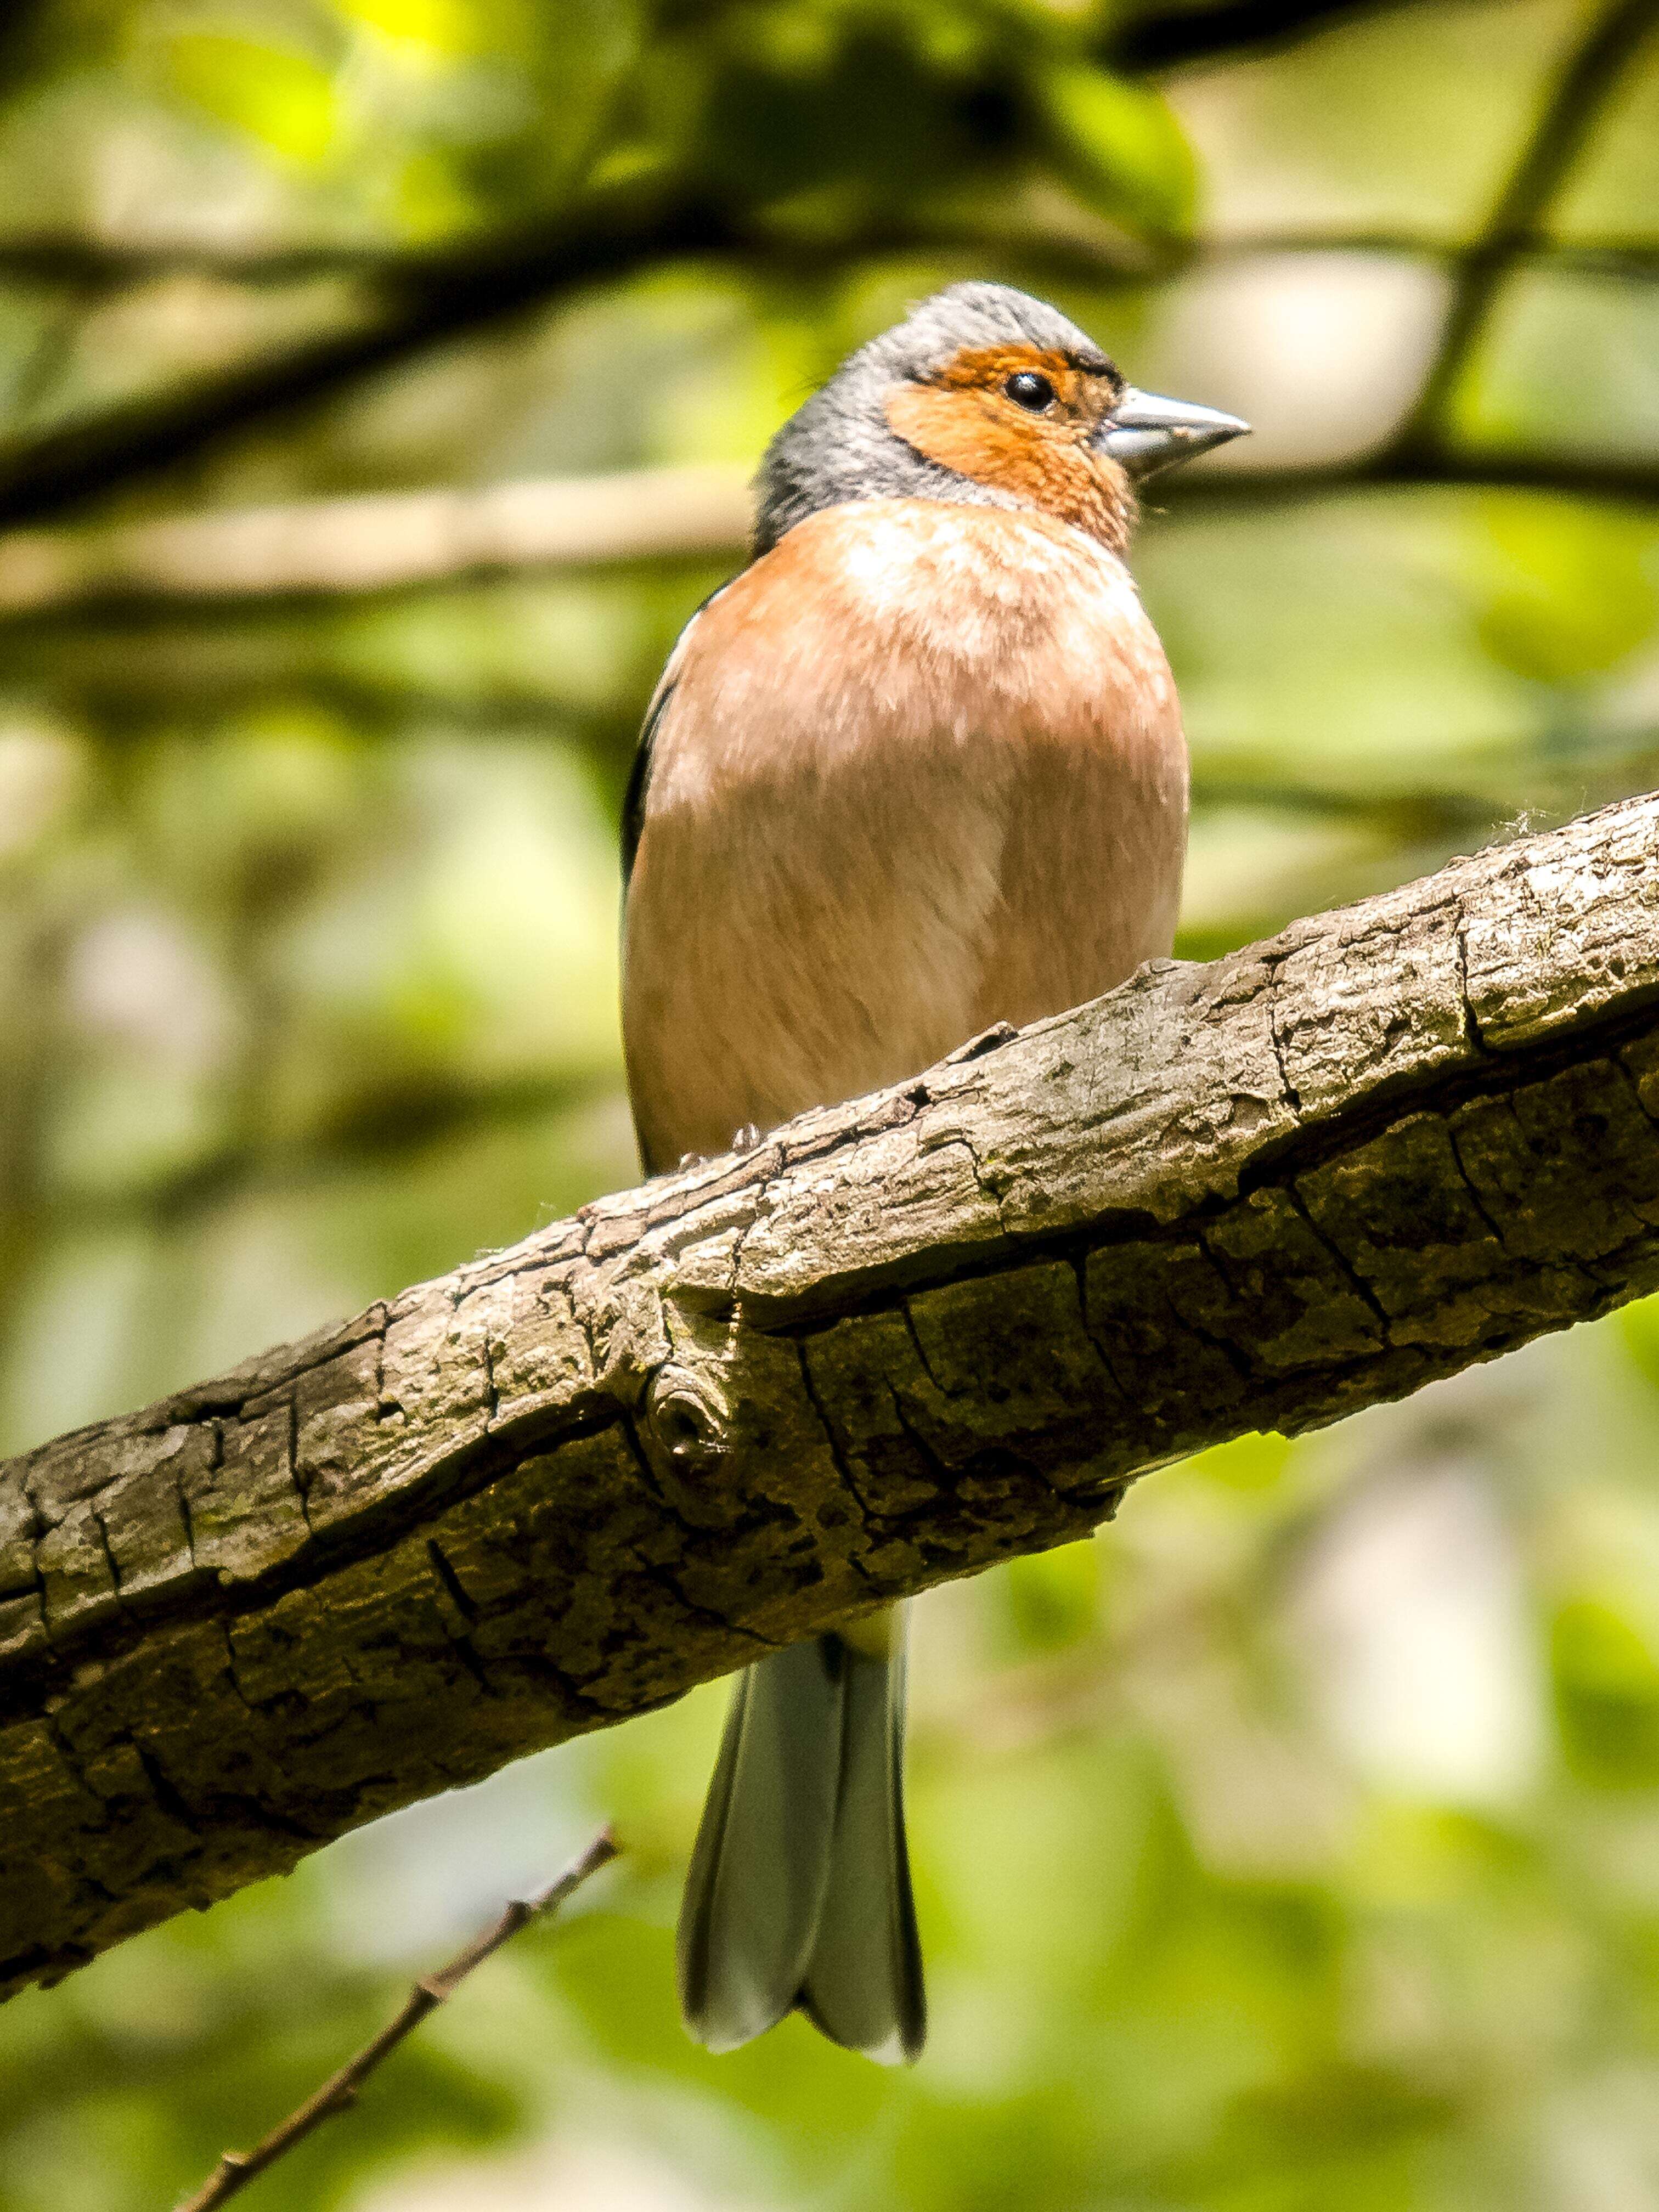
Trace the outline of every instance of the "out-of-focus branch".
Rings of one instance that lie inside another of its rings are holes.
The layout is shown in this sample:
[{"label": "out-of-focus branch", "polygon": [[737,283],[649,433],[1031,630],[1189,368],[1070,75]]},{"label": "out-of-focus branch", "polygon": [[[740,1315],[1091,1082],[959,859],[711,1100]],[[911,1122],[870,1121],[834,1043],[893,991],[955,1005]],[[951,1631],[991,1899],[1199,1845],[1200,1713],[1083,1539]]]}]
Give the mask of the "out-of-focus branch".
[{"label": "out-of-focus branch", "polygon": [[[798,276],[890,253],[970,253],[1027,281],[1099,284],[1165,276],[1188,258],[1174,248],[1160,256],[1109,224],[1064,224],[1049,234],[1024,224],[886,213],[832,240],[789,235],[740,210],[670,184],[623,187],[583,203],[551,223],[422,257],[316,250],[239,257],[216,248],[213,266],[249,282],[288,282],[320,270],[355,270],[368,291],[366,308],[351,326],[40,433],[0,455],[0,525],[49,513],[197,453],[208,442],[333,392],[367,372],[592,282],[619,277],[675,259],[703,258]],[[1559,91],[1518,167],[1487,238],[1460,258],[1464,276],[1417,427],[1425,426],[1476,335],[1504,268],[1535,239],[1536,222],[1646,27],[1651,0],[1615,0],[1566,67]],[[1323,24],[1389,9],[1364,0],[1237,0],[1236,4],[1149,15],[1115,36],[1103,58],[1115,67],[1150,68],[1290,41]],[[0,268],[116,284],[204,258],[196,252],[128,252],[78,237],[56,235],[15,240],[0,249]]]},{"label": "out-of-focus branch", "polygon": [[1401,12],[1401,0],[1216,0],[1216,4],[1149,11],[1112,30],[1103,45],[1103,57],[1110,65],[1127,71],[1152,73],[1196,63],[1223,62],[1290,45],[1321,30],[1378,15]]},{"label": "out-of-focus branch", "polygon": [[534,301],[681,255],[735,252],[743,242],[720,210],[650,193],[622,194],[527,235],[493,238],[453,256],[399,263],[377,276],[374,299],[352,327],[156,394],[150,393],[22,442],[0,459],[0,523],[51,510],[179,459],[217,435],[265,420],[280,410],[318,399],[365,371],[404,357],[426,343],[495,320]]},{"label": "out-of-focus branch", "polygon": [[255,509],[203,512],[81,532],[15,532],[0,538],[0,618],[53,611],[93,602],[177,602],[358,593],[501,571],[736,550],[745,543],[750,522],[746,471],[711,466],[659,469],[588,478],[519,480],[471,490],[436,490],[307,501]]},{"label": "out-of-focus branch", "polygon": [[1267,505],[1294,499],[1388,488],[1492,489],[1557,494],[1590,501],[1646,506],[1659,502],[1659,459],[1468,447],[1416,440],[1365,455],[1299,468],[1291,464],[1255,470],[1241,465],[1173,482],[1167,494],[1158,488],[1154,503],[1172,512]]},{"label": "out-of-focus branch", "polygon": [[1535,240],[1593,130],[1638,51],[1659,24],[1654,0],[1610,0],[1563,61],[1558,77],[1479,242],[1462,256],[1453,300],[1418,402],[1397,442],[1401,453],[1432,449],[1442,432],[1456,385],[1483,337],[1501,287]]},{"label": "out-of-focus branch", "polygon": [[[1097,283],[1153,276],[1164,264],[1141,244],[1103,222],[1049,237],[999,233],[987,223],[883,214],[834,239],[802,238],[773,229],[726,205],[658,189],[618,191],[532,232],[489,238],[445,256],[407,257],[365,273],[374,296],[352,327],[158,395],[151,394],[31,440],[0,458],[0,525],[49,512],[183,459],[213,440],[325,398],[368,372],[402,360],[429,344],[491,325],[527,307],[553,301],[592,282],[623,278],[672,261],[703,258],[799,279],[884,254],[972,252],[982,261],[1005,261],[1057,283]],[[260,272],[275,277],[319,265],[310,255],[265,262]],[[215,261],[233,275],[235,263]]]},{"label": "out-of-focus branch", "polygon": [[[1017,260],[1029,275],[1050,274],[1057,283],[1139,284],[1188,269],[1224,265],[1255,257],[1343,252],[1459,262],[1467,251],[1443,227],[1268,228],[1197,237],[1156,260],[1106,251],[1106,238],[1066,240],[935,223],[884,236],[866,228],[845,251],[852,258],[905,249],[959,253],[972,250],[999,259]],[[429,272],[441,277],[455,264],[447,259],[432,263],[390,246],[322,246],[276,249],[197,245],[153,247],[106,246],[77,233],[52,233],[0,241],[0,277],[71,283],[94,291],[110,291],[185,271],[212,274],[251,288],[293,284],[324,277],[356,276],[417,286]],[[1547,261],[1552,268],[1648,277],[1659,272],[1659,248],[1644,236],[1608,234],[1584,239],[1561,239],[1541,228],[1517,235],[1516,252]],[[822,270],[843,258],[833,243],[800,248],[799,259],[809,270]],[[794,257],[781,245],[738,257],[738,265],[770,266]]]},{"label": "out-of-focus branch", "polygon": [[[634,471],[587,478],[520,480],[474,489],[389,494],[192,514],[82,531],[12,532],[0,537],[0,622],[52,616],[86,607],[135,609],[366,593],[501,574],[657,558],[741,557],[750,528],[747,471],[711,465]],[[1413,447],[1344,461],[1201,474],[1158,488],[1158,504],[1176,512],[1197,507],[1232,507],[1387,486],[1479,486],[1548,491],[1617,502],[1659,502],[1659,461]]]},{"label": "out-of-focus branch", "polygon": [[494,1924],[446,1965],[416,1983],[395,2019],[250,2152],[226,2152],[210,2179],[179,2208],[179,2212],[214,2212],[330,2118],[349,2110],[367,2079],[429,2014],[448,2000],[466,1977],[532,1920],[552,1915],[592,1875],[617,1856],[617,1846],[608,1830],[601,1832],[556,1880],[528,1899],[511,1901]]},{"label": "out-of-focus branch", "polygon": [[[1266,238],[1155,251],[1105,223],[1067,222],[1050,233],[1024,222],[884,214],[833,240],[790,236],[726,206],[659,188],[622,191],[572,210],[556,222],[423,256],[332,247],[239,253],[223,247],[130,250],[58,234],[0,243],[0,270],[104,288],[204,264],[245,283],[280,283],[349,271],[364,288],[365,307],[349,325],[20,441],[0,456],[0,526],[47,514],[189,457],[213,441],[325,398],[369,372],[582,287],[678,260],[707,258],[735,268],[799,276],[831,272],[884,254],[967,254],[1024,283],[1091,285],[1147,283],[1197,261],[1261,251],[1356,250],[1450,255],[1461,272],[1443,343],[1412,434],[1423,432],[1479,330],[1500,278],[1523,252],[1547,252],[1553,262],[1648,273],[1654,256],[1640,240],[1554,246],[1537,222],[1639,40],[1650,0],[1620,0],[1567,65],[1559,90],[1523,156],[1489,234],[1468,249],[1414,238]],[[1373,11],[1368,7],[1247,7],[1164,18],[1169,39],[1233,15],[1261,25],[1263,37],[1291,38],[1315,20]],[[1154,24],[1145,23],[1125,36],[1153,40]]]},{"label": "out-of-focus branch", "polygon": [[[0,275],[77,285],[96,294],[185,272],[210,274],[250,287],[295,285],[325,277],[356,276],[384,288],[383,309],[394,301],[422,301],[491,279],[513,289],[499,304],[480,302],[477,319],[486,320],[569,289],[564,242],[577,232],[568,216],[533,228],[481,234],[439,251],[411,248],[391,241],[329,242],[272,246],[256,241],[184,239],[152,243],[101,240],[78,229],[49,228],[0,239]],[[723,210],[665,203],[661,219],[629,232],[600,210],[595,226],[612,233],[600,264],[569,282],[599,281],[680,256],[771,275],[832,273],[845,264],[884,255],[975,253],[1010,260],[1063,284],[1147,281],[1184,262],[1190,248],[1183,242],[1152,248],[1101,217],[1091,228],[1082,209],[1072,209],[1068,226],[1047,231],[1024,224],[1021,207],[1003,203],[959,218],[941,211],[866,217],[839,235],[797,235]],[[522,267],[524,289],[513,283]]]}]

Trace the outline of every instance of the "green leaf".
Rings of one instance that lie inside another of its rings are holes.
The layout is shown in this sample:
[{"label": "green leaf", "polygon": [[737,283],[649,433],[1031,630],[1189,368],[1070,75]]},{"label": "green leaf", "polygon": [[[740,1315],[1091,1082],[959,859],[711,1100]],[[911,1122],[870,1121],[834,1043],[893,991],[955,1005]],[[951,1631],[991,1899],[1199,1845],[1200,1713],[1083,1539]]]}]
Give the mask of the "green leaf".
[{"label": "green leaf", "polygon": [[1064,64],[1046,70],[1038,84],[1054,155],[1078,191],[1101,210],[1134,228],[1163,234],[1184,233],[1191,227],[1196,200],[1196,169],[1187,142],[1171,110],[1157,92],[1125,82],[1097,68]]},{"label": "green leaf", "polygon": [[1482,502],[1481,515],[1489,544],[1491,589],[1480,621],[1480,641],[1492,658],[1536,682],[1565,685],[1612,668],[1651,638],[1659,608],[1654,578],[1656,534],[1650,517],[1593,510],[1558,499],[1493,495]]},{"label": "green leaf", "polygon": [[1574,1771],[1586,1782],[1607,1787],[1650,1787],[1659,1781],[1659,1662],[1644,1636],[1618,1609],[1601,1597],[1583,1596],[1564,1602],[1555,1615],[1551,1635],[1551,1653],[1559,1717],[1567,1758]]},{"label": "green leaf", "polygon": [[297,52],[223,34],[191,33],[173,37],[167,45],[170,73],[179,93],[227,125],[254,138],[288,161],[306,168],[320,165],[334,146],[338,120],[336,91],[331,74],[313,58]]},{"label": "green leaf", "polygon": [[466,0],[334,0],[340,13],[368,25],[388,38],[422,46],[444,54],[462,54],[489,50],[491,28],[482,9]]},{"label": "green leaf", "polygon": [[1046,1652],[1066,1649],[1085,1640],[1098,1626],[1101,1589],[1101,1553],[1095,1542],[1085,1540],[1011,1561],[998,1586],[1011,1645],[1016,1652]]}]

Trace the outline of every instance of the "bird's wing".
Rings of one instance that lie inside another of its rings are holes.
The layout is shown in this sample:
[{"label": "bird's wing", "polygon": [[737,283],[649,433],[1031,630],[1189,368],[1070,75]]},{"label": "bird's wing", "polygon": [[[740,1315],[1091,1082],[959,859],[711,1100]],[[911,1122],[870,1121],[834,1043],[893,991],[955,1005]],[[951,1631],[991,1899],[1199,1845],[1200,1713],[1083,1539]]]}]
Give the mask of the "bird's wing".
[{"label": "bird's wing", "polygon": [[624,898],[629,884],[642,827],[655,738],[683,671],[691,640],[702,615],[728,586],[723,583],[704,599],[686,623],[665,664],[646,709],[624,798],[621,820],[621,848]]}]

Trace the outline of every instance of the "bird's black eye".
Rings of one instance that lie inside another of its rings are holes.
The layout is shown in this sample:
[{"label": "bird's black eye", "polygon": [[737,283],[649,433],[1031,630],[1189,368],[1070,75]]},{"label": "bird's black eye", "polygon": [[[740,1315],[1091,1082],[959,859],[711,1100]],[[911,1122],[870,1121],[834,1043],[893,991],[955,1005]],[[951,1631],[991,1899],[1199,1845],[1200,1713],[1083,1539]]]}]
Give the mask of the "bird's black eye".
[{"label": "bird's black eye", "polygon": [[1056,396],[1054,388],[1048,378],[1038,373],[1027,371],[1018,373],[1008,378],[1004,386],[1006,395],[1021,407],[1034,413],[1043,411],[1054,403]]}]

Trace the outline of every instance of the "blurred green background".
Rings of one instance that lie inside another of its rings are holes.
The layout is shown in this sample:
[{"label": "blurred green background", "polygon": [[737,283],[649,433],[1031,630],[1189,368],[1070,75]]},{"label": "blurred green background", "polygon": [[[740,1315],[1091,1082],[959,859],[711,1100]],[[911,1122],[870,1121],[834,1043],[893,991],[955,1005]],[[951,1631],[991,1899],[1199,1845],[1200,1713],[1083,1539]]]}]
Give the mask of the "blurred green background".
[{"label": "blurred green background", "polygon": [[[734,562],[743,480],[772,428],[849,347],[940,282],[991,274],[1046,292],[1116,350],[1139,382],[1244,412],[1257,436],[1168,487],[1135,559],[1185,696],[1196,783],[1183,951],[1196,957],[1659,779],[1659,12],[1629,0],[1142,4],[1128,0],[11,0],[0,47],[0,1450],[129,1406],[521,1233],[635,1174],[616,1034],[616,811],[643,701],[682,620]],[[394,2005],[401,1986],[611,1816],[628,1848],[562,1927],[524,1936],[395,2059],[363,2102],[249,2193],[272,2212],[1642,2212],[1659,2197],[1659,1314],[1643,1307],[1294,1446],[1253,1438],[1147,1481],[1103,1538],[930,1596],[915,1613],[913,1834],[935,2021],[926,2062],[896,2077],[789,2027],[719,2062],[684,2041],[673,2011],[670,1929],[723,1689],[376,1826],[206,1917],[172,1924],[0,2012],[0,2207],[6,2212],[159,2212],[294,2103]],[[611,487],[591,559],[419,552],[412,509],[313,503],[494,485],[687,468]],[[352,590],[317,550],[364,544],[374,573]]]}]

